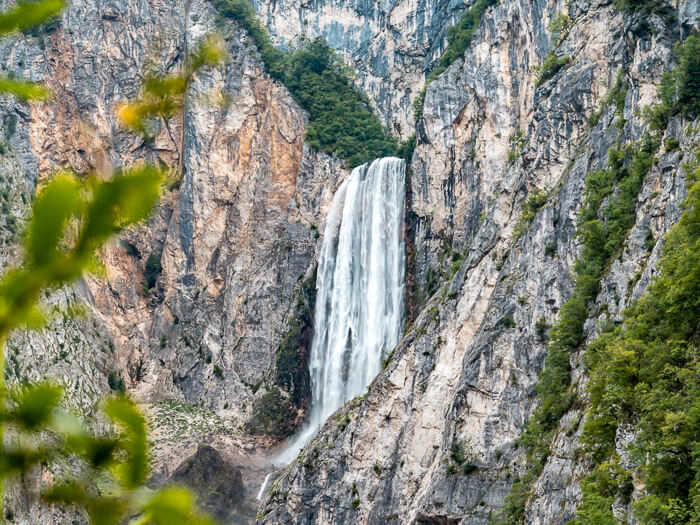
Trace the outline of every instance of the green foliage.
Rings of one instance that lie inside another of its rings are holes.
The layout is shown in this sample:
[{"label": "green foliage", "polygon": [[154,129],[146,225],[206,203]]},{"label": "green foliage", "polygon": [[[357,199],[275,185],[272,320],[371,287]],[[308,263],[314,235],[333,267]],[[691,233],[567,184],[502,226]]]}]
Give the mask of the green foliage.
[{"label": "green foliage", "polygon": [[113,371],[108,374],[108,385],[111,390],[123,393],[125,392],[125,385],[124,380]]},{"label": "green foliage", "polygon": [[216,36],[210,35],[202,40],[188,56],[185,62],[184,70],[168,75],[163,75],[156,71],[146,71],[144,77],[140,95],[137,100],[122,104],[117,111],[119,119],[128,130],[141,134],[146,140],[153,141],[156,129],[155,125],[158,119],[169,118],[182,109],[187,88],[192,77],[202,67],[219,63],[223,61],[225,57],[224,45],[222,39]]},{"label": "green foliage", "polygon": [[462,474],[466,475],[470,475],[478,471],[479,470],[479,466],[473,463],[465,463],[462,467]]},{"label": "green foliage", "polygon": [[508,161],[510,165],[521,156],[523,152],[525,146],[526,140],[524,134],[519,128],[514,134],[510,136],[509,141],[510,145],[510,149],[508,155]]},{"label": "green foliage", "polygon": [[643,109],[643,115],[651,130],[664,130],[672,116],[678,114],[690,119],[700,114],[700,33],[695,29],[683,43],[676,45],[676,53],[678,57],[678,65],[670,72],[665,72],[662,76],[659,91],[660,103]]},{"label": "green foliage", "polygon": [[450,476],[461,472],[464,475],[469,475],[479,470],[479,467],[473,462],[474,454],[467,442],[455,441],[452,445],[450,451],[450,462],[447,467],[447,471]]},{"label": "green foliage", "polygon": [[432,81],[449,68],[452,63],[463,55],[468,47],[485,11],[490,7],[497,4],[497,0],[476,0],[468,10],[461,16],[459,21],[448,29],[448,44],[436,66],[429,76],[428,82]]},{"label": "green foliage", "polygon": [[429,267],[426,276],[426,285],[424,297],[426,299],[432,296],[437,290],[443,277],[442,271],[439,268]]},{"label": "green foliage", "polygon": [[372,112],[367,99],[359,93],[352,83],[341,60],[320,37],[312,41],[302,40],[296,51],[287,57],[285,83],[299,104],[309,112],[310,120],[307,130],[306,142],[314,149],[348,159],[349,165],[353,167],[378,157],[395,154],[397,147],[396,141],[388,136],[377,118]]},{"label": "green foliage", "polygon": [[537,212],[545,206],[549,198],[549,193],[536,188],[526,199],[523,205],[523,214],[514,229],[514,237],[517,239],[525,232],[535,218]]},{"label": "green foliage", "polygon": [[[6,270],[0,281],[0,367],[5,372],[0,374],[0,508],[6,482],[22,479],[36,466],[68,461],[77,468],[69,475],[42,484],[42,497],[46,502],[82,509],[94,524],[115,524],[134,518],[133,523],[178,524],[211,524],[209,519],[197,513],[191,495],[183,489],[173,488],[151,491],[144,488],[149,469],[146,421],[132,401],[124,397],[111,397],[102,404],[102,412],[112,430],[93,436],[73,414],[60,408],[63,392],[60,387],[47,383],[7,387],[4,344],[12,330],[23,327],[41,327],[48,317],[40,305],[41,293],[83,277],[84,272],[101,268],[95,255],[105,242],[125,228],[146,218],[159,197],[165,173],[159,168],[144,165],[120,171],[112,179],[90,175],[80,178],[68,172],[60,172],[38,189],[27,230],[20,265]],[[0,16],[0,34],[28,30],[57,15],[63,4],[56,0],[45,0],[37,2],[20,2]],[[26,99],[44,97],[48,92],[40,85],[2,78],[0,82],[0,91]],[[140,108],[139,118],[163,117],[162,107],[137,101],[130,106]],[[181,85],[183,95],[190,74],[209,61],[210,55],[196,53]],[[113,389],[123,390],[123,382],[111,373],[107,381]],[[100,490],[93,484],[96,479],[106,480],[109,491]],[[12,439],[4,439],[7,428],[12,432]],[[168,107],[176,110],[177,103]]]},{"label": "green foliage", "polygon": [[214,375],[220,380],[224,378],[224,376],[222,368],[218,365],[214,365],[213,370]]},{"label": "green foliage", "polygon": [[552,50],[546,56],[544,62],[539,66],[533,66],[533,70],[537,73],[536,82],[537,87],[541,86],[546,81],[553,77],[557,72],[570,62],[571,59],[567,54],[560,57],[556,56]]},{"label": "green foliage", "polygon": [[671,152],[672,151],[676,151],[680,149],[680,145],[677,139],[673,137],[670,137],[666,139],[664,143],[664,147],[667,151]]},{"label": "green foliage", "polygon": [[160,261],[160,256],[154,253],[151,253],[148,258],[145,266],[144,273],[148,290],[154,287],[156,283],[158,277],[162,272],[162,267]]},{"label": "green foliage", "polygon": [[5,35],[17,31],[25,31],[46,23],[47,20],[57,15],[64,8],[64,2],[61,0],[52,0],[30,1],[25,0],[17,3],[10,9],[0,14],[0,35]]},{"label": "green foliage", "polygon": [[284,398],[278,387],[271,387],[255,404],[254,416],[248,425],[248,430],[253,433],[267,433],[279,439],[282,439],[288,436],[293,432],[296,415],[296,410],[290,401]]},{"label": "green foliage", "polygon": [[628,87],[627,81],[625,80],[623,71],[619,69],[615,83],[603,99],[599,110],[595,111],[589,116],[588,121],[590,126],[596,126],[605,108],[611,104],[615,105],[615,114],[620,120],[618,121],[624,124],[623,116],[624,108]]},{"label": "green foliage", "polygon": [[611,513],[612,496],[606,488],[593,484],[609,463],[616,461],[615,440],[618,424],[631,421],[639,431],[629,450],[642,467],[638,472],[645,484],[646,494],[636,506],[636,518],[643,524],[697,523],[700,518],[700,466],[698,459],[700,436],[700,383],[697,379],[700,362],[697,352],[698,331],[700,324],[700,260],[697,256],[700,245],[700,162],[692,166],[687,166],[688,180],[691,184],[681,220],[665,235],[663,256],[659,263],[660,272],[649,286],[647,293],[626,311],[623,325],[601,336],[589,349],[586,359],[590,380],[588,387],[591,399],[583,437],[595,466],[594,470],[585,480],[584,500],[578,512],[580,524],[594,523],[588,517],[598,512]]},{"label": "green foliage", "polygon": [[509,329],[513,328],[517,325],[516,324],[514,320],[511,316],[506,316],[501,320],[502,325],[505,329]]},{"label": "green foliage", "polygon": [[277,349],[276,356],[276,383],[287,391],[291,393],[291,399],[296,406],[301,408],[311,395],[310,377],[307,362],[310,341],[309,332],[313,325],[313,316],[316,292],[315,284],[316,280],[316,273],[315,269],[310,278],[303,282],[296,305],[296,314],[289,322],[289,327]]},{"label": "green foliage", "polygon": [[613,515],[611,507],[618,497],[629,500],[632,487],[631,477],[616,461],[602,463],[590,474],[581,481],[582,503],[577,512],[576,525],[618,525],[618,521]]},{"label": "green foliage", "polygon": [[497,4],[499,0],[476,0],[468,10],[462,14],[459,21],[448,29],[448,44],[437,64],[428,77],[426,85],[414,101],[413,105],[414,113],[414,118],[417,122],[423,112],[423,108],[427,85],[435,79],[450,67],[454,61],[461,57],[469,46],[472,38],[479,25],[484,13],[490,7]]},{"label": "green foliage", "polygon": [[[609,168],[590,173],[586,181],[586,195],[579,217],[577,234],[582,242],[582,254],[574,265],[575,283],[573,295],[562,307],[558,321],[549,334],[550,340],[544,366],[535,389],[541,402],[529,420],[519,440],[526,450],[529,467],[525,475],[515,482],[501,515],[493,523],[523,523],[524,509],[532,489],[531,485],[541,472],[550,452],[550,443],[562,416],[572,407],[576,397],[570,386],[570,354],[582,341],[584,324],[589,314],[588,304],[594,300],[598,292],[599,282],[609,261],[618,254],[629,231],[634,222],[637,196],[642,186],[644,178],[651,167],[654,153],[659,146],[658,141],[647,136],[638,143],[619,150],[613,148],[609,149]],[[537,331],[546,332],[545,324],[538,323]],[[601,208],[604,198],[608,197],[605,207]]]},{"label": "green foliage", "polygon": [[427,86],[430,82],[429,80],[419,93],[414,100],[412,105],[413,109],[413,114],[415,122],[417,123],[419,118],[421,117],[423,113],[425,100],[427,91]]},{"label": "green foliage", "polygon": [[40,100],[48,98],[49,92],[45,87],[33,82],[17,80],[10,77],[0,77],[0,92],[12,94],[18,98],[24,101],[35,99]]},{"label": "green foliage", "polygon": [[545,343],[548,339],[548,332],[551,326],[544,317],[540,317],[536,323],[535,327],[536,333],[540,342]]},{"label": "green foliage", "polygon": [[379,157],[396,154],[398,144],[385,130],[373,112],[366,97],[357,90],[352,81],[348,69],[332,49],[319,37],[312,41],[302,38],[297,48],[289,53],[283,53],[273,46],[266,31],[257,18],[254,10],[247,0],[212,0],[220,17],[233,20],[246,30],[255,43],[267,70],[271,76],[285,84],[299,105],[309,113],[306,141],[310,147],[348,160],[350,168]]},{"label": "green foliage", "polygon": [[548,26],[551,36],[553,46],[558,48],[558,46],[569,31],[573,23],[569,16],[561,12],[557,12]]},{"label": "green foliage", "polygon": [[670,5],[664,0],[613,0],[615,7],[620,10],[629,10],[639,12],[647,17],[652,15],[657,14],[663,17],[668,21],[673,20],[673,11]]},{"label": "green foliage", "polygon": [[416,145],[416,137],[415,132],[405,141],[400,144],[397,150],[396,155],[404,160],[408,163],[411,162]]},{"label": "green foliage", "polygon": [[284,82],[285,76],[285,54],[277,49],[273,46],[265,29],[258,19],[255,10],[247,0],[213,0],[213,4],[222,19],[230,19],[236,21],[248,34],[253,40],[260,53],[266,67],[271,76],[277,80]]},{"label": "green foliage", "polygon": [[[83,467],[82,478],[69,476],[58,480],[42,491],[42,498],[49,503],[78,506],[86,509],[93,524],[117,523],[126,516],[139,516],[140,523],[186,523],[211,524],[209,520],[195,512],[192,500],[184,498],[185,491],[173,488],[144,493],[142,488],[148,472],[148,446],[145,420],[132,401],[122,397],[109,398],[102,406],[102,412],[119,431],[113,434],[94,437],[87,431],[76,417],[58,407],[63,394],[61,387],[44,383],[11,390],[3,415],[4,420],[25,445],[19,449],[7,444],[0,456],[0,476],[5,477],[26,473],[30,468],[60,456],[68,457],[78,461]],[[109,480],[112,491],[102,493],[85,484],[84,480],[98,477]],[[48,430],[54,438],[49,441],[42,440],[40,434]],[[180,509],[178,516],[169,512],[174,508]]]},{"label": "green foliage", "polygon": [[[49,286],[62,285],[80,277],[85,269],[97,269],[93,254],[107,239],[129,225],[138,222],[147,216],[158,197],[163,176],[159,169],[149,166],[144,166],[123,172],[120,176],[104,181],[92,176],[83,181],[68,173],[58,174],[41,189],[35,203],[27,234],[25,260],[22,267],[8,271],[0,282],[0,333],[6,333],[15,328],[24,325],[34,326],[43,321],[44,316],[37,306],[40,291]],[[82,225],[73,243],[65,242],[68,226],[74,223]]]},{"label": "green foliage", "polygon": [[603,105],[613,104],[616,109],[616,114],[621,117],[623,113],[628,88],[628,84],[625,79],[623,71],[619,70],[617,74],[615,83],[611,90],[606,95],[603,101]]},{"label": "green foliage", "polygon": [[450,452],[450,459],[459,465],[461,465],[467,461],[468,454],[468,450],[465,444],[459,441],[455,441],[452,445]]}]

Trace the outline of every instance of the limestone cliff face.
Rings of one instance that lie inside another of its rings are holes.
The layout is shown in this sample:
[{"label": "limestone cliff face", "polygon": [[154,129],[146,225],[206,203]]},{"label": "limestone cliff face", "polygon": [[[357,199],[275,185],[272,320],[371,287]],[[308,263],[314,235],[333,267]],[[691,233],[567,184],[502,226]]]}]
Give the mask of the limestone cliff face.
[{"label": "limestone cliff face", "polygon": [[[96,401],[110,390],[108,378],[124,380],[127,388],[148,410],[154,427],[156,480],[164,481],[202,442],[213,445],[242,472],[246,500],[236,519],[245,521],[255,515],[254,497],[264,475],[258,453],[266,442],[242,430],[266,389],[259,386],[275,382],[276,350],[295,312],[302,285],[312,274],[327,205],[346,172],[341,161],[313,152],[303,144],[307,118],[283,86],[265,74],[254,46],[234,23],[223,26],[230,56],[224,66],[200,72],[182,113],[160,124],[155,140],[149,144],[120,128],[115,117],[115,105],[136,94],[144,66],[170,72],[180,67],[187,50],[215,26],[215,13],[207,1],[174,2],[117,0],[108,3],[77,0],[66,7],[58,30],[4,42],[0,50],[8,69],[47,84],[53,91],[52,100],[27,106],[11,100],[2,101],[3,146],[2,152],[3,181],[2,261],[10,262],[36,185],[60,168],[101,175],[142,160],[167,164],[180,182],[170,187],[148,222],[129,231],[103,251],[104,277],[87,279],[68,290],[53,294],[47,301],[62,305],[82,303],[88,307],[86,317],[55,322],[41,332],[18,333],[7,347],[12,380],[53,377],[64,383],[71,403],[88,416],[94,414]],[[34,505],[39,480],[56,474],[49,469],[38,475],[32,488],[12,495],[15,520],[21,523],[69,519],[60,511]],[[147,260],[152,256],[161,263],[153,287],[145,285]]]},{"label": "limestone cliff face", "polygon": [[[522,452],[514,444],[537,401],[533,388],[547,350],[535,326],[541,318],[552,324],[572,289],[572,266],[581,249],[575,233],[577,212],[583,200],[586,173],[606,166],[608,149],[615,144],[639,139],[644,129],[638,108],[655,101],[655,84],[671,60],[672,36],[659,18],[652,18],[653,32],[639,32],[639,18],[619,11],[608,1],[570,1],[567,14],[575,21],[556,52],[571,56],[571,62],[538,87],[532,70],[552,47],[546,25],[565,5],[557,2],[513,0],[488,9],[467,53],[428,87],[424,114],[417,126],[418,144],[411,165],[409,213],[413,235],[414,300],[419,312],[387,366],[364,397],[349,402],[281,475],[259,509],[260,523],[454,523],[485,524],[500,507],[523,466]],[[646,288],[661,250],[660,238],[678,218],[685,187],[679,157],[692,158],[697,138],[684,122],[673,121],[666,132],[681,142],[681,152],[660,151],[637,201],[636,221],[622,254],[605,277],[597,303],[610,305],[586,323],[588,338],[593,337],[599,320],[613,319]],[[573,409],[561,422],[552,453],[525,514],[527,524],[563,524],[572,518],[580,495],[578,484],[585,471],[576,454],[581,417],[580,409]],[[550,192],[547,204],[516,234],[525,196],[538,189]],[[621,113],[601,103],[620,71],[629,86]],[[451,471],[453,445],[461,445],[472,467],[467,474]],[[586,380],[580,355],[572,356],[575,386],[583,393]],[[685,32],[696,20],[689,2],[681,2],[679,16]],[[594,126],[586,117],[602,106],[602,116]],[[651,251],[644,241],[652,236],[657,242]]]},{"label": "limestone cliff face", "polygon": [[293,0],[289,1],[255,0],[253,4],[274,39],[281,45],[293,45],[301,35],[312,39],[321,35],[357,73],[357,83],[369,96],[384,123],[397,135],[405,139],[412,134],[414,127],[412,102],[424,85],[426,73],[440,56],[445,46],[448,28],[469,4],[459,0],[388,0],[376,1],[354,0]]},{"label": "limestone cliff face", "polygon": [[[411,102],[423,86],[427,71],[444,50],[446,29],[468,5],[457,1],[257,0],[254,6],[279,45],[290,45],[300,34],[324,36],[352,67],[385,123],[404,139],[415,130],[418,142],[407,177],[411,326],[367,394],[340,410],[272,487],[259,512],[261,523],[484,523],[498,509],[523,466],[522,452],[513,445],[537,402],[533,388],[547,350],[535,328],[541,318],[552,324],[572,289],[571,270],[581,248],[574,232],[587,172],[605,166],[611,145],[638,139],[645,130],[637,110],[655,100],[655,83],[671,62],[673,37],[698,23],[698,1],[678,2],[678,23],[669,29],[659,17],[650,18],[652,31],[640,29],[640,17],[616,10],[608,0],[504,0],[487,11],[466,53],[428,87],[424,112],[414,129]],[[230,58],[226,65],[198,74],[183,113],[161,123],[154,143],[146,143],[120,129],[113,116],[116,104],[135,94],[144,65],[167,71],[179,67],[188,49],[215,26],[214,11],[205,0],[72,0],[57,31],[2,42],[0,50],[6,69],[50,84],[55,98],[29,107],[12,100],[0,101],[1,262],[10,263],[36,184],[60,168],[101,173],[142,160],[163,162],[179,177],[151,218],[104,250],[105,278],[89,278],[46,299],[53,304],[86,304],[85,318],[58,320],[40,332],[18,333],[7,346],[11,380],[54,377],[65,383],[72,405],[91,416],[112,372],[145,405],[153,423],[155,482],[165,482],[201,444],[211,445],[240,473],[245,499],[231,514],[239,522],[252,521],[255,494],[266,468],[258,452],[273,440],[251,436],[244,428],[274,377],[277,348],[297,311],[300,292],[312,276],[329,200],[347,173],[341,161],[315,153],[303,144],[307,118],[283,86],[266,76],[251,40],[231,22],[224,26]],[[588,320],[586,333],[593,338],[599,318],[614,318],[648,286],[661,250],[660,238],[678,218],[685,189],[680,163],[693,157],[692,125],[674,119],[666,132],[680,142],[680,151],[660,151],[637,202],[636,220],[621,258],[613,263],[597,297],[603,313]],[[575,410],[565,417],[527,513],[527,523],[564,523],[573,516],[584,468],[575,455],[581,414]],[[16,523],[67,522],[67,513],[34,505],[39,480],[56,474],[46,469],[10,498]],[[547,25],[562,10],[575,22],[555,50],[572,61],[538,87],[534,70],[553,47]],[[522,228],[523,201],[537,189],[550,192],[547,204]],[[460,442],[475,469],[467,474],[450,474],[451,449]],[[620,73],[629,86],[621,111],[602,102]],[[579,356],[573,356],[574,381],[582,392],[586,381]],[[150,289],[145,272],[151,255],[162,265]],[[594,126],[587,118],[598,108],[603,112]]]},{"label": "limestone cliff face", "polygon": [[[123,131],[114,120],[115,104],[135,95],[142,69],[148,64],[167,71],[179,67],[186,50],[214,28],[214,12],[207,2],[137,4],[126,0],[112,3],[72,2],[58,31],[19,41],[8,51],[12,56],[26,47],[23,73],[45,81],[56,93],[51,102],[15,109],[25,120],[16,150],[26,148],[28,160],[16,158],[32,183],[65,166],[81,174],[93,171],[104,173],[140,160],[160,161],[171,167],[181,181],[171,189],[146,225],[130,231],[103,252],[106,279],[88,279],[75,292],[92,307],[100,334],[94,337],[111,343],[116,369],[141,400],[179,399],[245,422],[252,408],[251,386],[268,380],[276,346],[292,313],[302,280],[311,270],[326,205],[345,173],[339,161],[314,153],[303,145],[306,117],[281,85],[269,79],[245,34],[233,25],[226,26],[229,57],[226,65],[199,75],[183,113],[163,124],[152,145]],[[145,286],[144,266],[153,254],[163,267],[152,288]]]}]

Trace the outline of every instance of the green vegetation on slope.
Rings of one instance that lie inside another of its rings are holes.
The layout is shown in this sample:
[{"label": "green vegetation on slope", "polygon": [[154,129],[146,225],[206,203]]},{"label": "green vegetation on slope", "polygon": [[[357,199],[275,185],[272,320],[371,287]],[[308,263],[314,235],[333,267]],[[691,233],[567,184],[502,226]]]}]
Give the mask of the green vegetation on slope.
[{"label": "green vegetation on slope", "polygon": [[[85,272],[98,268],[97,253],[110,238],[149,216],[165,182],[165,170],[146,163],[136,168],[116,170],[110,178],[93,174],[83,177],[64,171],[43,182],[38,189],[26,228],[19,266],[6,266],[0,280],[0,407],[0,520],[14,521],[13,508],[3,509],[7,483],[15,491],[31,473],[45,468],[50,474],[35,489],[41,492],[33,495],[31,505],[35,506],[38,495],[45,504],[65,506],[85,521],[95,524],[131,522],[212,525],[212,521],[198,511],[192,493],[174,486],[147,490],[150,462],[147,422],[134,402],[124,395],[110,396],[99,405],[99,415],[92,414],[103,428],[96,434],[84,424],[81,418],[65,409],[64,387],[48,382],[6,383],[10,370],[5,361],[5,341],[17,329],[42,328],[54,314],[63,314],[64,321],[77,312],[69,306],[49,314],[43,300],[50,292],[84,277]],[[221,50],[213,39],[207,38],[186,58],[184,71],[169,75],[147,75],[139,98],[124,104],[119,113],[122,124],[138,132],[147,140],[144,123],[150,120],[167,118],[181,109],[191,76],[203,66],[224,60]],[[0,37],[19,31],[30,31],[59,14],[64,5],[62,0],[42,0],[37,2],[21,1],[0,14]],[[0,80],[0,95],[11,95],[23,101],[46,98],[48,90],[40,84],[3,76]],[[112,371],[106,381],[113,390],[124,392],[124,382]],[[60,359],[67,355],[60,342]]]},{"label": "green vegetation on slope", "polygon": [[499,0],[476,0],[472,6],[462,15],[459,21],[448,29],[448,45],[434,69],[430,74],[424,87],[413,103],[414,111],[414,119],[417,121],[423,113],[423,109],[426,93],[428,83],[429,84],[441,74],[448,69],[453,62],[462,56],[468,47],[474,34],[480,23],[482,16],[489,7],[497,4]]},{"label": "green vegetation on slope", "polygon": [[281,439],[291,435],[295,428],[294,424],[295,420],[296,412],[291,402],[284,397],[278,387],[274,386],[267,390],[263,396],[255,402],[253,419],[247,424],[248,431],[252,433],[264,433],[269,434]]},{"label": "green vegetation on slope", "polygon": [[[592,406],[583,434],[595,467],[581,484],[584,499],[577,518],[580,525],[617,523],[609,506],[617,499],[628,501],[632,493],[631,475],[622,468],[614,451],[615,432],[620,421],[632,423],[640,432],[631,451],[643,466],[641,474],[649,493],[636,505],[639,522],[651,525],[670,525],[699,522],[700,476],[698,433],[699,426],[697,341],[700,270],[697,261],[698,212],[693,200],[700,191],[694,183],[685,216],[667,240],[666,255],[660,265],[662,273],[646,297],[628,310],[625,326],[599,338],[586,355],[591,381]],[[661,139],[647,135],[640,142],[621,149],[610,148],[607,169],[593,172],[587,177],[585,202],[580,212],[578,233],[583,243],[581,258],[574,264],[575,288],[571,299],[564,304],[557,325],[552,329],[548,355],[536,388],[541,404],[528,422],[520,440],[527,453],[529,469],[515,482],[502,513],[493,523],[523,523],[526,503],[550,453],[551,440],[562,416],[572,407],[577,398],[570,387],[570,353],[582,343],[583,325],[609,262],[618,254],[634,221],[637,197]],[[647,117],[665,113],[666,118],[651,129],[664,129],[671,114],[680,113],[690,118],[697,116],[700,93],[694,88],[700,81],[697,34],[693,34],[678,48],[679,66],[662,81],[660,105],[644,112]],[[620,114],[627,87],[620,76],[606,101],[616,105]],[[697,167],[690,180],[697,182]]]},{"label": "green vegetation on slope", "polygon": [[586,358],[590,380],[588,387],[592,401],[584,428],[583,439],[595,467],[582,484],[583,502],[578,511],[577,525],[615,523],[611,508],[615,499],[629,500],[629,484],[622,484],[619,480],[630,480],[632,475],[620,467],[614,440],[619,426],[633,425],[639,433],[628,451],[640,466],[635,475],[644,481],[646,494],[635,506],[637,519],[643,524],[663,524],[700,523],[700,358],[697,347],[700,325],[700,172],[700,161],[686,167],[691,185],[682,218],[664,238],[664,254],[659,264],[660,271],[645,295],[626,311],[623,325],[603,335],[589,348]]},{"label": "green vegetation on slope", "polygon": [[312,40],[301,39],[296,49],[287,53],[277,50],[272,44],[266,31],[257,18],[254,10],[247,0],[212,0],[221,17],[233,20],[246,30],[258,47],[265,66],[271,76],[285,84],[299,105],[309,113],[310,120],[307,130],[306,142],[310,147],[348,160],[350,168],[379,157],[397,154],[398,142],[385,130],[372,110],[366,97],[358,91],[351,80],[350,73],[342,61],[321,37]]},{"label": "green vegetation on slope", "polygon": [[694,30],[683,43],[677,45],[676,50],[678,57],[678,66],[671,72],[664,72],[659,87],[659,96],[662,101],[658,104],[644,109],[644,115],[652,130],[661,130],[665,129],[671,116],[680,114],[688,118],[700,114],[700,34]]},{"label": "green vegetation on slope", "polygon": [[551,50],[546,56],[544,62],[539,66],[534,66],[532,69],[537,72],[536,85],[538,87],[551,78],[561,69],[571,61],[570,57],[566,55],[560,57],[556,55]]},{"label": "green vegetation on slope", "polygon": [[[652,164],[654,151],[658,148],[658,142],[647,135],[643,140],[620,150],[610,148],[608,169],[591,172],[586,181],[586,196],[579,218],[578,235],[582,242],[582,254],[574,265],[575,285],[572,297],[563,305],[558,322],[551,330],[548,353],[535,390],[542,401],[529,420],[518,442],[525,447],[529,466],[527,472],[514,483],[512,491],[507,498],[502,514],[494,523],[523,523],[525,507],[532,490],[532,484],[540,474],[550,453],[550,443],[562,417],[574,404],[576,396],[570,387],[571,382],[570,355],[582,341],[584,324],[589,315],[589,305],[597,295],[600,281],[609,262],[618,254],[634,221],[637,195]],[[606,206],[600,208],[607,196]]]},{"label": "green vegetation on slope", "polygon": [[316,273],[315,269],[310,278],[303,282],[296,305],[296,315],[289,320],[289,329],[284,335],[276,351],[276,384],[291,394],[291,400],[298,408],[302,408],[310,399],[311,393],[310,376],[307,361],[307,357],[310,350],[310,334],[313,328],[313,314],[315,306],[316,292]]},{"label": "green vegetation on slope", "polygon": [[655,14],[663,17],[668,21],[673,20],[674,13],[673,9],[666,0],[614,0],[613,2],[616,8],[620,10],[630,10],[642,13],[645,16],[649,16]]}]

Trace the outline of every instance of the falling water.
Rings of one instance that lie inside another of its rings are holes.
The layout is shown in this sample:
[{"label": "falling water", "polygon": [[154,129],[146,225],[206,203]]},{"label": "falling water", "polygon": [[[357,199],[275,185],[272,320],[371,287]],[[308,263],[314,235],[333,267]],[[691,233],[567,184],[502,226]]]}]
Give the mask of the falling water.
[{"label": "falling water", "polygon": [[265,493],[270,479],[273,475],[275,473],[271,472],[266,475],[257,495],[256,498],[259,502],[263,497]]},{"label": "falling water", "polygon": [[398,343],[401,331],[405,262],[403,225],[405,163],[398,158],[382,158],[356,168],[335,194],[326,223],[318,268],[314,334],[309,364],[312,388],[311,414],[307,426],[299,432],[278,458],[280,462],[289,463],[329,416],[349,399],[361,394],[381,369],[382,358]]}]

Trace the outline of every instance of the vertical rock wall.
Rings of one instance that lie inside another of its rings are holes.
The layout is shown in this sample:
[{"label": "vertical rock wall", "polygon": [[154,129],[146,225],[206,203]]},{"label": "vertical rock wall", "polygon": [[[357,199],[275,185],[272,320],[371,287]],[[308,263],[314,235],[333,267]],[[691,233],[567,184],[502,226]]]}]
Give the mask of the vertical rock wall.
[{"label": "vertical rock wall", "polygon": [[[572,291],[571,270],[580,250],[575,218],[583,201],[585,177],[592,170],[606,167],[608,148],[640,139],[645,129],[638,109],[655,101],[655,84],[672,59],[672,43],[683,26],[667,27],[659,17],[649,19],[653,31],[640,30],[641,16],[618,12],[608,1],[571,2],[567,11],[574,23],[555,52],[570,55],[572,61],[538,87],[533,66],[539,65],[552,47],[546,27],[557,12],[565,10],[565,3],[510,1],[488,10],[468,51],[428,88],[424,115],[417,127],[418,144],[411,164],[410,203],[414,241],[415,300],[419,314],[367,395],[352,401],[331,418],[322,432],[281,476],[260,508],[260,523],[488,523],[523,470],[523,456],[515,441],[537,403],[534,387],[547,350],[536,326],[539,320],[552,324]],[[609,305],[599,320],[618,319],[622,310],[645,290],[659,256],[661,235],[678,219],[685,186],[680,159],[692,159],[698,139],[688,122],[673,121],[666,132],[680,141],[681,152],[660,151],[638,198],[635,222],[623,252],[605,276],[597,303]],[[582,409],[575,408],[562,419],[551,454],[527,508],[526,523],[563,524],[572,518],[580,495],[578,484],[585,471],[576,454]],[[629,85],[622,109],[606,105],[596,125],[587,120],[616,81],[618,71]],[[550,195],[531,223],[522,223],[524,199],[538,189]],[[574,385],[583,394],[585,379],[580,355],[573,355]],[[587,337],[594,337],[599,319],[595,315],[586,324]],[[657,242],[651,251],[644,241],[650,234]]]}]

